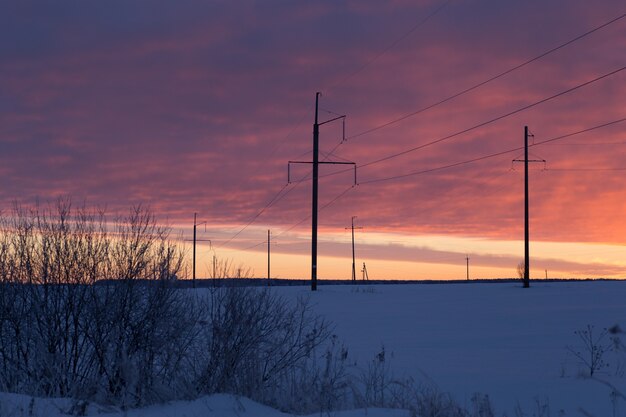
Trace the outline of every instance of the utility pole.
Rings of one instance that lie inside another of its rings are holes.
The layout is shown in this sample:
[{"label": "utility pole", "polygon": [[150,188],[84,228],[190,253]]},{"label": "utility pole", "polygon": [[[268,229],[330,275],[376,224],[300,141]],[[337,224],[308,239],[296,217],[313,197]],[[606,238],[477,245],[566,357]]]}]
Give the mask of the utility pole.
[{"label": "utility pole", "polygon": [[365,280],[369,280],[368,272],[367,271],[365,262],[363,262],[363,267],[361,271],[362,273],[362,280],[365,281]]},{"label": "utility pole", "polygon": [[192,285],[194,289],[196,287],[195,283],[196,279],[196,236],[197,226],[196,222],[197,218],[197,213],[194,212],[193,234],[193,254],[192,281]]},{"label": "utility pole", "polygon": [[[352,216],[351,219],[351,224],[352,246],[352,280],[354,284],[356,281],[355,258],[355,248],[354,229],[355,231],[354,220],[358,217],[356,216]],[[356,227],[356,229],[362,229],[362,227]],[[348,227],[344,229],[348,230]]]},{"label": "utility pole", "polygon": [[528,162],[543,162],[545,166],[546,161],[542,159],[533,160],[529,160],[529,154],[528,150],[529,146],[528,141],[528,137],[535,137],[529,131],[528,126],[525,126],[524,131],[524,159],[522,160],[515,159],[513,162],[524,162],[524,239],[524,267],[523,288],[530,288],[529,279],[530,273],[529,256],[529,185]]},{"label": "utility pole", "polygon": [[214,253],[213,258],[213,269],[212,278],[214,288],[216,285],[216,277],[217,279],[216,272],[216,267],[217,259],[216,261],[216,256]]},{"label": "utility pole", "polygon": [[466,255],[466,273],[467,281],[469,281],[469,257],[470,256]]},{"label": "utility pole", "polygon": [[268,238],[267,239],[267,282],[268,288],[270,285],[270,248],[271,240],[270,242],[271,236],[270,231],[268,228],[267,234]]},{"label": "utility pole", "polygon": [[323,125],[338,120],[343,119],[344,123],[344,136],[342,140],[345,140],[345,115],[338,116],[320,123],[318,118],[319,100],[320,93],[316,91],[315,106],[315,116],[313,128],[313,161],[288,161],[288,183],[290,183],[290,164],[297,163],[313,164],[312,181],[312,205],[311,244],[311,291],[317,291],[317,259],[318,197],[319,164],[346,164],[354,166],[354,181],[356,186],[356,164],[353,162],[343,162],[319,161],[319,128]]},{"label": "utility pole", "polygon": [[313,173],[312,196],[312,230],[311,234],[312,238],[311,255],[311,291],[317,291],[317,245],[318,211],[318,181],[319,159],[319,134],[318,111],[319,97],[320,93],[316,91],[315,110],[315,119],[313,129]]},{"label": "utility pole", "polygon": [[529,274],[530,270],[529,263],[529,196],[528,173],[528,126],[525,126],[524,136],[525,146],[524,166],[525,188],[525,259],[524,280],[523,287],[528,289],[529,285]]},{"label": "utility pole", "polygon": [[197,213],[194,212],[193,235],[193,255],[192,264],[193,262],[192,269],[192,287],[196,289],[196,241],[208,241],[211,245],[211,241],[207,239],[197,239],[197,226],[203,224],[204,224],[206,229],[206,221],[197,224]]}]

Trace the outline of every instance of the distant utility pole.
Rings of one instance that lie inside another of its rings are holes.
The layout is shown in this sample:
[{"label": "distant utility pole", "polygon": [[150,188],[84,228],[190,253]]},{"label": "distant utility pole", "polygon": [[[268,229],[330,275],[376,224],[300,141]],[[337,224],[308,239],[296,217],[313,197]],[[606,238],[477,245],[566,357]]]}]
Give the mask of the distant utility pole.
[{"label": "distant utility pole", "polygon": [[[354,221],[357,217],[358,216],[352,216],[351,221],[352,246],[352,279],[353,283],[356,282],[355,261],[355,250],[354,229],[355,231]],[[356,229],[362,229],[362,227],[356,227]],[[344,229],[348,230],[348,227]]]},{"label": "distant utility pole", "polygon": [[[354,166],[355,184],[356,186],[356,164],[353,162],[341,162],[319,161],[319,126],[341,119],[345,122],[346,115],[342,115],[325,121],[320,123],[318,119],[319,99],[320,93],[317,91],[315,102],[315,116],[313,128],[313,161],[288,161],[288,182],[290,182],[290,164],[297,163],[313,164],[312,181],[312,203],[311,262],[311,290],[316,292],[317,286],[317,240],[318,218],[318,191],[319,169],[319,164],[346,164]],[[345,123],[344,126],[344,136],[342,140],[345,140]]]},{"label": "distant utility pole", "polygon": [[270,231],[268,228],[267,235],[267,282],[268,288],[270,285],[270,253],[271,235]]},{"label": "distant utility pole", "polygon": [[206,221],[197,224],[197,213],[194,213],[193,234],[193,257],[192,264],[193,262],[192,269],[192,284],[193,288],[196,288],[196,241],[208,241],[211,245],[211,241],[207,239],[197,239],[197,226],[204,224],[205,226],[205,232],[206,230]]},{"label": "distant utility pole", "polygon": [[369,280],[368,273],[367,271],[365,262],[363,262],[363,267],[361,271],[362,273],[362,280],[365,281],[365,280]]},{"label": "distant utility pole", "polygon": [[468,282],[469,280],[469,257],[470,256],[466,255],[466,275]]},{"label": "distant utility pole", "polygon": [[217,261],[216,256],[217,255],[213,254],[213,270],[212,277],[213,285],[215,288],[216,284],[217,272],[216,267]]},{"label": "distant utility pole", "polygon": [[530,273],[529,256],[529,197],[528,164],[530,162],[541,162],[545,164],[546,161],[542,159],[532,160],[528,160],[528,138],[535,136],[529,133],[528,126],[525,126],[524,131],[524,160],[515,159],[514,162],[524,162],[524,193],[525,197],[524,202],[524,234],[525,238],[524,265],[524,269],[523,288],[530,288],[529,279]]}]

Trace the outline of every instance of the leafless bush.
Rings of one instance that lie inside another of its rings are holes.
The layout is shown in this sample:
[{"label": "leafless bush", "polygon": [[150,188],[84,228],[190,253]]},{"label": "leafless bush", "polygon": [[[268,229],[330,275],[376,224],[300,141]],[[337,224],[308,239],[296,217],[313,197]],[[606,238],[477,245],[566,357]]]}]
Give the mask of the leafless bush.
[{"label": "leafless bush", "polygon": [[242,264],[235,264],[232,259],[222,258],[214,256],[212,262],[212,266],[210,274],[212,279],[233,278],[250,278],[254,275],[251,269]]},{"label": "leafless bush", "polygon": [[[348,351],[331,332],[329,323],[315,313],[307,299],[289,302],[279,297],[270,289],[225,287],[195,292],[179,289],[171,284],[183,266],[183,252],[169,241],[169,229],[158,226],[153,215],[141,207],[132,209],[128,215],[109,223],[103,211],[74,207],[66,200],[59,200],[53,207],[15,208],[10,216],[0,217],[0,390],[43,396],[74,397],[79,414],[92,401],[116,405],[124,408],[218,392],[243,395],[285,411],[301,413],[327,412],[352,406],[405,408],[422,417],[459,417],[467,415],[450,397],[431,387],[416,384],[412,379],[393,377],[384,347],[360,374],[348,358]],[[225,277],[247,275],[245,268],[233,268],[232,262],[216,263],[216,272]],[[484,406],[476,416],[486,417]]]},{"label": "leafless bush", "polygon": [[388,405],[389,399],[387,395],[393,380],[390,370],[390,366],[387,360],[385,348],[383,345],[380,351],[376,354],[374,359],[369,362],[366,369],[361,372],[361,381],[363,388],[363,393],[362,397],[363,405],[369,407],[384,407]]},{"label": "leafless bush", "polygon": [[288,412],[302,414],[308,414],[316,412],[325,413],[339,409],[346,408],[350,401],[351,375],[349,371],[352,366],[348,360],[348,351],[344,345],[340,343],[337,336],[333,335],[323,350],[314,350],[309,356],[280,376],[277,394],[275,398],[276,407]]},{"label": "leafless bush", "polygon": [[[11,215],[0,218],[0,390],[45,396],[63,396],[130,407],[172,399],[188,398],[201,393],[229,392],[271,403],[287,397],[290,378],[316,355],[317,350],[330,336],[328,323],[314,313],[306,300],[289,303],[268,291],[249,288],[217,288],[201,297],[170,285],[183,265],[183,252],[169,241],[169,229],[158,226],[153,215],[139,206],[109,225],[103,211],[73,208],[68,200],[59,200],[53,207],[16,208]],[[215,262],[221,276],[243,276],[249,273],[243,268],[234,268],[232,262]],[[319,369],[330,372],[330,365]],[[324,384],[333,378],[326,375]]]},{"label": "leafless bush", "polygon": [[290,304],[270,291],[264,289],[231,287],[213,290],[207,302],[208,321],[205,327],[205,338],[207,345],[206,362],[199,374],[197,385],[203,393],[219,392],[240,394],[266,402],[271,402],[271,396],[275,397],[281,395],[280,390],[285,389],[284,382],[288,374],[309,358],[316,348],[326,341],[330,334],[327,322],[312,312],[307,300],[301,299],[294,304]]},{"label": "leafless bush", "polygon": [[523,281],[525,277],[525,263],[524,261],[520,261],[517,265],[516,270],[518,278]]},{"label": "leafless bush", "polygon": [[409,410],[411,416],[416,417],[478,417],[487,417],[487,414],[472,414],[457,404],[449,394],[443,393],[434,385],[427,383],[419,383],[410,377],[399,377],[393,374],[391,365],[384,347],[382,348],[368,364],[367,368],[361,371],[354,384],[354,406],[361,408],[377,407]]},{"label": "leafless bush", "polygon": [[472,409],[471,417],[496,417],[494,412],[490,401],[488,395],[479,393],[476,393],[471,397]]},{"label": "leafless bush", "polygon": [[605,354],[611,350],[611,345],[607,342],[608,330],[605,328],[594,335],[594,325],[587,325],[586,328],[574,332],[579,338],[579,345],[575,347],[569,346],[566,349],[578,360],[580,365],[584,367],[587,376],[592,377],[599,371],[604,368],[608,367],[608,363],[605,360]]},{"label": "leafless bush", "polygon": [[[112,226],[108,225],[103,211],[73,208],[69,201],[60,199],[54,206],[29,208],[15,207],[11,215],[0,218],[0,389],[37,395],[98,398],[117,403],[136,405],[148,400],[170,382],[167,363],[181,356],[177,343],[187,327],[181,319],[181,301],[169,282],[182,266],[183,253],[169,242],[169,230],[158,226],[153,215],[143,208],[134,208],[127,217],[117,219]],[[115,278],[102,284],[98,281],[106,278]]]}]

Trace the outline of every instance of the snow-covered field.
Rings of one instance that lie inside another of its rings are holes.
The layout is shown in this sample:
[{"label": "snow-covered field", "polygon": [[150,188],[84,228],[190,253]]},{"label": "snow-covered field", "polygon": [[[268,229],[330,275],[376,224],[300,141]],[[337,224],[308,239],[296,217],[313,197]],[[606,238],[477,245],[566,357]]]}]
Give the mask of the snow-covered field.
[{"label": "snow-covered field", "polygon": [[[316,310],[334,323],[334,332],[348,348],[350,358],[365,367],[383,347],[394,374],[434,384],[443,392],[450,392],[459,404],[469,406],[474,392],[488,394],[497,416],[595,416],[599,417],[626,416],[626,399],[616,398],[606,383],[610,383],[622,393],[626,393],[626,377],[617,375],[624,370],[625,352],[608,352],[603,356],[609,366],[597,372],[592,380],[581,375],[586,369],[567,347],[586,353],[576,332],[592,324],[596,333],[615,324],[626,329],[626,282],[533,282],[531,288],[525,290],[517,283],[500,283],[320,286],[314,294],[305,287],[278,287],[271,289],[287,298],[307,296]],[[188,402],[180,402],[110,415],[147,416],[246,416],[273,417],[286,415],[243,398],[219,395]],[[34,416],[55,416],[68,407],[66,400],[43,400],[3,393],[0,397],[0,416]],[[370,409],[333,413],[341,417],[364,416],[408,416],[408,412]],[[116,411],[90,406],[87,415],[100,415]]]},{"label": "snow-covered field", "polygon": [[[443,392],[450,392],[461,405],[467,404],[474,392],[488,394],[498,415],[504,412],[511,416],[517,403],[530,416],[537,408],[537,403],[548,403],[552,416],[559,416],[562,409],[566,416],[582,415],[580,408],[595,416],[612,416],[611,390],[601,383],[579,377],[581,367],[578,360],[567,350],[567,345],[580,350],[582,342],[574,332],[592,324],[596,331],[618,324],[622,329],[626,327],[626,282],[533,282],[531,288],[525,290],[517,283],[405,285],[362,287],[323,287],[311,297],[319,310],[335,322],[337,334],[344,339],[351,352],[360,362],[372,358],[382,345],[393,355],[392,366],[395,372],[433,381]],[[604,357],[611,365],[597,375],[597,379],[616,384],[622,393],[626,393],[626,377],[614,378],[625,356],[608,353]],[[626,402],[620,399],[618,416],[626,415]],[[302,289],[280,289],[291,294],[306,291]]]}]

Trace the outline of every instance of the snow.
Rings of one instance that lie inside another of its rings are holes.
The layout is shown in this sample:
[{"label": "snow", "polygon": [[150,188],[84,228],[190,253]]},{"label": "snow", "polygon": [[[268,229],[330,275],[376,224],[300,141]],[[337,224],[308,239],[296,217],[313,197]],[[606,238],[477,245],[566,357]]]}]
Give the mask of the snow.
[{"label": "snow", "polygon": [[[104,407],[90,405],[86,412],[86,416],[115,417],[287,417],[292,416],[257,403],[246,398],[223,394],[209,395],[193,401],[179,401],[137,409],[124,411],[108,409]],[[30,416],[53,417],[67,417],[73,402],[67,399],[33,399],[27,396],[15,394],[0,393],[0,417],[21,417]],[[409,417],[408,411],[402,410],[394,410],[370,408],[371,409],[354,410],[338,412],[331,414],[337,417]],[[319,412],[310,416],[319,416]]]},{"label": "snow", "polygon": [[[566,347],[580,348],[580,341],[574,332],[592,324],[597,331],[615,325],[626,328],[626,282],[616,281],[582,282],[536,282],[528,290],[515,283],[487,283],[319,286],[315,294],[305,287],[277,287],[270,290],[286,298],[309,297],[314,309],[334,323],[334,332],[348,348],[350,358],[363,368],[384,347],[395,375],[412,377],[418,381],[434,384],[443,392],[449,392],[460,405],[469,407],[475,392],[489,395],[497,415],[514,416],[518,405],[527,416],[540,415],[538,407],[548,405],[552,416],[567,415],[626,416],[626,401],[620,399],[615,410],[611,401],[609,383],[626,394],[626,377],[616,375],[618,365],[626,359],[624,353],[607,353],[605,358],[611,365],[593,380],[581,376],[583,368]],[[90,405],[87,415],[149,417],[174,416],[244,416],[275,417],[287,415],[249,400],[228,395],[215,395],[192,401],[170,403],[125,412]],[[28,416],[31,403],[34,416],[61,416],[72,403],[66,399],[36,399],[14,394],[0,394],[0,416]],[[408,416],[408,411],[370,409],[331,413],[339,417],[376,416],[385,417]]]},{"label": "snow", "polygon": [[[537,402],[547,403],[554,414],[562,410],[568,415],[578,415],[580,407],[595,416],[608,416],[613,414],[609,389],[601,383],[579,377],[581,368],[578,362],[567,350],[567,346],[579,347],[580,342],[574,331],[583,329],[590,324],[598,331],[616,324],[626,328],[626,282],[614,281],[594,282],[533,282],[531,288],[523,289],[518,283],[478,283],[359,286],[320,286],[319,291],[311,296],[316,308],[336,324],[335,331],[350,349],[350,354],[361,363],[374,357],[382,345],[393,356],[391,366],[399,374],[434,382],[443,392],[450,392],[461,405],[467,405],[475,392],[488,394],[498,415],[506,411],[511,416],[517,403],[528,413],[537,408]],[[613,367],[597,377],[615,384],[622,393],[626,392],[626,379],[612,377],[620,357],[606,354]],[[294,293],[305,291],[290,289]]]}]

